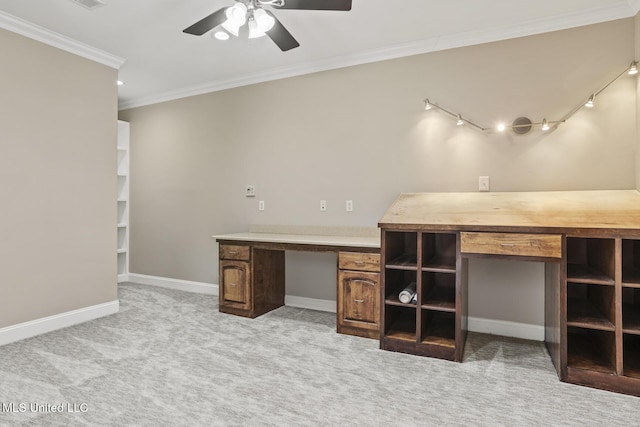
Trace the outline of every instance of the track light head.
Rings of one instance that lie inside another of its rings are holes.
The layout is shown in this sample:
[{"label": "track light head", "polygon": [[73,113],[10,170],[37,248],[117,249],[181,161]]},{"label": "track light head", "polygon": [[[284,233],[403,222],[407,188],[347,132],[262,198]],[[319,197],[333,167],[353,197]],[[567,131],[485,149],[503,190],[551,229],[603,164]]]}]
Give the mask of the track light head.
[{"label": "track light head", "polygon": [[542,122],[542,125],[541,130],[544,131],[548,131],[550,128],[546,118],[544,118]]},{"label": "track light head", "polygon": [[587,102],[586,101],[585,106],[589,108],[593,108],[594,106],[594,102],[595,96],[593,93],[589,98]]}]

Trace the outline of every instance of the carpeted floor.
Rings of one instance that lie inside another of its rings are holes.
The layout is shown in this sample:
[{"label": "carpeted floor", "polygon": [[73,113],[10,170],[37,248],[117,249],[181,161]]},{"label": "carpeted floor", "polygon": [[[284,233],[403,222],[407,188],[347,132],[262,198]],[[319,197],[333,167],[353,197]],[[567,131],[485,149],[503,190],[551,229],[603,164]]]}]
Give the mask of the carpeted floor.
[{"label": "carpeted floor", "polygon": [[463,364],[378,350],[378,341],[336,334],[334,314],[284,307],[254,320],[218,313],[216,297],[128,283],[119,288],[121,311],[115,315],[0,347],[0,426],[79,426],[86,425],[129,426],[466,426],[637,426],[640,419],[640,399],[559,382],[543,343],[469,333]]}]

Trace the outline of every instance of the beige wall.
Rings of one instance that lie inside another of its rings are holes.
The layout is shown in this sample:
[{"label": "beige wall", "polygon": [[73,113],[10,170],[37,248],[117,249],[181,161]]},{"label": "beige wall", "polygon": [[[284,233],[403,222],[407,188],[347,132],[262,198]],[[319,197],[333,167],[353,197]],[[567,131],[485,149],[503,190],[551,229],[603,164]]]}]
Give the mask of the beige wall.
[{"label": "beige wall", "polygon": [[[422,191],[477,191],[478,175],[490,175],[492,191],[611,189],[635,188],[636,182],[635,81],[629,77],[621,79],[602,93],[594,110],[582,110],[555,131],[543,134],[537,129],[529,135],[482,133],[469,127],[461,128],[441,113],[422,110],[424,97],[487,127],[502,119],[509,123],[522,114],[536,121],[558,119],[623,70],[634,57],[634,19],[628,19],[582,28],[356,66],[228,90],[122,111],[119,118],[131,122],[131,272],[217,284],[217,246],[211,234],[245,231],[250,223],[373,226],[399,193]],[[472,261],[470,313],[474,316],[542,324],[543,264]],[[335,297],[335,256],[291,253],[287,275],[287,294],[326,299]],[[247,183],[256,185],[257,198],[245,198],[242,190]],[[354,200],[354,212],[344,212],[345,199]],[[319,199],[328,200],[328,212],[319,212]],[[497,304],[488,295],[498,292],[505,302]],[[266,211],[258,212],[258,200],[266,200]]]},{"label": "beige wall", "polygon": [[10,32],[0,29],[0,50],[2,56],[0,72],[0,198],[2,205],[0,228],[0,263],[2,274],[0,285],[0,328],[11,325],[97,304],[116,300],[116,164],[117,74],[115,70]]},{"label": "beige wall", "polygon": [[[637,140],[636,157],[636,189],[640,190],[640,132],[638,132],[638,128],[640,125],[640,78],[636,82],[636,136]],[[640,58],[640,13],[635,18],[635,32],[634,36],[635,44],[635,56],[636,60]]]}]

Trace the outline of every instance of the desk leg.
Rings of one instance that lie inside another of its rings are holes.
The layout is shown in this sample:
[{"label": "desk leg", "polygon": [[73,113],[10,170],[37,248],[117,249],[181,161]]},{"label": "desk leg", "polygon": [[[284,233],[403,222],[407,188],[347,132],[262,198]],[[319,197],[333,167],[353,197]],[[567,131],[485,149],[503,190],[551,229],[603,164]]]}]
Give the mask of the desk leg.
[{"label": "desk leg", "polygon": [[253,317],[259,316],[267,312],[284,305],[285,291],[285,251],[259,249],[253,248],[252,260],[252,269],[254,300]]},{"label": "desk leg", "polygon": [[566,315],[566,290],[563,290],[563,270],[566,263],[551,263],[547,262],[545,265],[545,343],[559,378],[562,380],[566,375],[567,357],[566,339],[562,326],[562,317]]}]

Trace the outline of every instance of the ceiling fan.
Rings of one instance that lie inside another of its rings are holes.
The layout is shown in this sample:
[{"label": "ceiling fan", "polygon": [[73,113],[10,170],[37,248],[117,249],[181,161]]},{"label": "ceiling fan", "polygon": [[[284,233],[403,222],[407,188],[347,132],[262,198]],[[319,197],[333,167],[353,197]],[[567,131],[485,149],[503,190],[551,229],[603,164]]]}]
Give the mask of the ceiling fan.
[{"label": "ceiling fan", "polygon": [[255,38],[268,35],[283,52],[300,46],[297,41],[271,12],[264,9],[264,6],[270,6],[277,9],[318,10],[347,11],[351,10],[352,0],[236,0],[233,6],[220,9],[183,30],[184,33],[200,36],[219,26],[223,28],[213,35],[217,38],[223,40],[229,39],[229,33],[237,37],[240,30],[246,23],[249,31],[248,38]]}]

